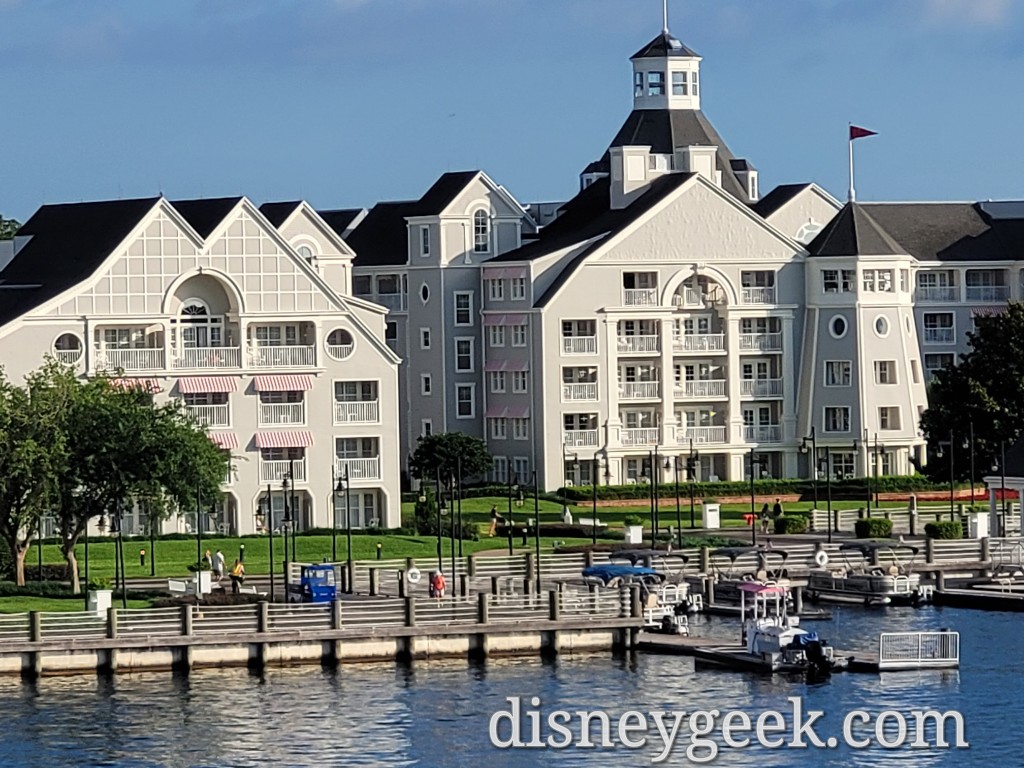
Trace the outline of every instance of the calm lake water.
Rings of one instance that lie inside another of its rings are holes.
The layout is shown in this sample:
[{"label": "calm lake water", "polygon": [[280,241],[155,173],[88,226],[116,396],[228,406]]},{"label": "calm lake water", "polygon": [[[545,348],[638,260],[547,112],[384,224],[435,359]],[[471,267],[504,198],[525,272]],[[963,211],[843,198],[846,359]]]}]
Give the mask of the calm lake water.
[{"label": "calm lake water", "polygon": [[[695,669],[690,658],[639,655],[615,659],[605,655],[567,656],[548,664],[535,659],[493,661],[477,667],[459,661],[347,666],[333,672],[311,667],[273,671],[259,677],[242,670],[194,672],[189,678],[160,674],[45,679],[32,684],[0,679],[0,710],[3,714],[0,766],[158,766],[162,767],[325,766],[566,766],[649,765],[659,749],[498,750],[491,745],[487,731],[491,713],[508,707],[507,696],[539,697],[544,715],[553,710],[605,709],[616,718],[627,710],[743,709],[755,717],[763,710],[788,708],[788,696],[802,696],[805,708],[826,711],[816,730],[823,737],[842,734],[842,716],[849,710],[957,709],[965,714],[968,750],[886,749],[723,749],[712,766],[886,766],[898,760],[901,766],[1023,765],[1020,734],[1024,705],[1018,686],[1024,678],[1024,616],[931,608],[918,610],[841,608],[832,621],[807,626],[842,648],[870,648],[881,631],[951,628],[961,632],[962,664],[960,671],[887,673],[880,676],[841,674],[822,684],[809,684],[802,680]],[[734,620],[697,620],[693,633],[732,636],[739,630]],[[689,736],[685,733],[666,765],[689,765],[685,752]]]}]

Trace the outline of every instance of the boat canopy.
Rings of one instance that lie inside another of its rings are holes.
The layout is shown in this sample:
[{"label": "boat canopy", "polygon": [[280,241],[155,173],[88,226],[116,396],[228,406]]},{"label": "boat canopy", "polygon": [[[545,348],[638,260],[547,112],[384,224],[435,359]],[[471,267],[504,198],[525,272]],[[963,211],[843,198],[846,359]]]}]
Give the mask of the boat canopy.
[{"label": "boat canopy", "polygon": [[863,540],[865,541],[847,542],[840,544],[839,551],[858,551],[867,559],[872,553],[881,550],[899,550],[908,551],[915,555],[919,552],[918,547],[907,544],[894,540]]},{"label": "boat canopy", "polygon": [[728,547],[715,549],[710,552],[710,556],[724,556],[734,561],[740,557],[749,554],[763,554],[767,557],[774,555],[778,555],[784,563],[788,559],[789,553],[784,550],[776,549],[768,549],[764,547],[756,546],[746,546],[744,547]]},{"label": "boat canopy", "polygon": [[629,579],[633,578],[651,576],[660,578],[661,574],[651,568],[635,566],[608,564],[603,564],[585,568],[581,574],[585,577],[599,579],[606,584],[615,579]]},{"label": "boat canopy", "polygon": [[778,585],[771,585],[758,582],[744,582],[738,585],[738,589],[743,592],[766,596],[775,595],[786,595],[788,591],[786,587]]},{"label": "boat canopy", "polygon": [[624,550],[611,553],[610,560],[624,559],[635,565],[649,557],[652,560],[673,558],[680,559],[684,564],[689,562],[689,556],[681,552],[670,552],[663,550],[657,550],[648,549],[644,550]]}]

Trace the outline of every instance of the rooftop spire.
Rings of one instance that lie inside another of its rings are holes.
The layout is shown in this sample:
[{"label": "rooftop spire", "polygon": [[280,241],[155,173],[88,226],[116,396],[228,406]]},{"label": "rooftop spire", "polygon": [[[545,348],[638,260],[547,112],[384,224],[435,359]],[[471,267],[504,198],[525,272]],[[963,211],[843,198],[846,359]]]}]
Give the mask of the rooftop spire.
[{"label": "rooftop spire", "polygon": [[663,0],[663,34],[669,34],[668,13],[668,0]]}]

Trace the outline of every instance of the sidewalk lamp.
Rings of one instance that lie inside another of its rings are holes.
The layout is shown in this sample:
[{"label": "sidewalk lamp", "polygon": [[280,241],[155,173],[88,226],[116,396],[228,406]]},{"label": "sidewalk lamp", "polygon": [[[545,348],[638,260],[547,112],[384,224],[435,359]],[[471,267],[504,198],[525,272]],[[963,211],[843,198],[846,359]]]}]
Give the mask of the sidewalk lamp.
[{"label": "sidewalk lamp", "polygon": [[809,436],[805,436],[802,440],[800,448],[801,453],[807,454],[810,449],[810,458],[808,464],[808,469],[812,475],[813,502],[815,511],[818,505],[818,478],[820,470],[820,462],[817,451],[815,427],[812,424]]},{"label": "sidewalk lamp", "polygon": [[606,459],[606,453],[603,449],[595,452],[592,462],[591,473],[592,495],[592,545],[596,547],[597,541],[597,508],[598,492],[597,488],[599,480],[599,469],[603,466]]},{"label": "sidewalk lamp", "polygon": [[948,441],[941,441],[937,443],[936,454],[937,459],[946,456],[944,446],[948,447],[949,469],[949,493],[950,515],[950,521],[955,520],[955,470],[954,431],[950,428]]},{"label": "sidewalk lamp", "polygon": [[288,602],[288,588],[290,579],[289,568],[289,552],[288,531],[292,522],[289,501],[289,490],[291,485],[289,476],[285,475],[281,482],[281,486],[283,499],[284,513],[281,526],[284,551],[284,559],[283,564],[284,574],[285,602]]},{"label": "sidewalk lamp", "polygon": [[[513,520],[512,516],[513,496],[520,493],[519,487],[517,481],[519,476],[514,473],[509,476],[508,497],[508,516],[506,520],[506,527],[508,542],[509,556],[513,555]],[[519,503],[521,506],[521,495],[517,497],[520,499]]]},{"label": "sidewalk lamp", "polygon": [[748,462],[750,481],[751,507],[750,521],[752,536],[751,542],[753,547],[757,545],[757,518],[755,504],[755,482],[758,476],[758,468],[763,471],[767,468],[769,460],[767,456],[757,456],[755,447],[751,447],[748,458]]}]

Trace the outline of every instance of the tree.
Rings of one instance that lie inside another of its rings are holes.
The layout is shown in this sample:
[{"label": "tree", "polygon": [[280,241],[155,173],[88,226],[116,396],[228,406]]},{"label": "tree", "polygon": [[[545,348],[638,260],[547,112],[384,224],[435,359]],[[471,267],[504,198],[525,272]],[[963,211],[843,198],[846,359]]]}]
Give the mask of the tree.
[{"label": "tree", "polygon": [[483,440],[460,432],[447,432],[421,437],[412,458],[412,469],[416,476],[427,481],[439,476],[443,484],[450,485],[451,480],[457,473],[461,459],[461,475],[464,479],[484,474],[492,469],[493,464],[492,457]]},{"label": "tree", "polygon": [[[1000,443],[1012,444],[1024,429],[1024,304],[1013,302],[1002,313],[975,317],[975,330],[968,333],[969,350],[960,356],[960,364],[939,370],[929,389],[929,407],[921,417],[921,427],[929,443],[932,454],[953,435],[953,451],[963,459],[954,461],[954,470],[961,479],[969,476],[969,463],[963,447],[973,426],[976,473],[986,474],[1000,453]],[[949,478],[949,462],[930,462],[924,471],[936,478]]]},{"label": "tree", "polygon": [[8,240],[13,239],[15,232],[21,227],[21,223],[14,219],[6,219],[0,214],[0,240]]}]

